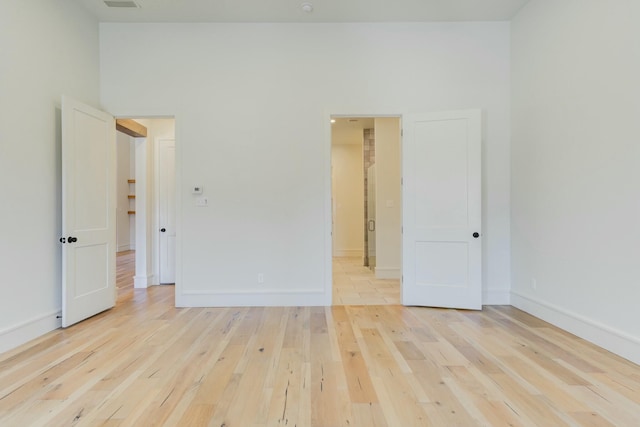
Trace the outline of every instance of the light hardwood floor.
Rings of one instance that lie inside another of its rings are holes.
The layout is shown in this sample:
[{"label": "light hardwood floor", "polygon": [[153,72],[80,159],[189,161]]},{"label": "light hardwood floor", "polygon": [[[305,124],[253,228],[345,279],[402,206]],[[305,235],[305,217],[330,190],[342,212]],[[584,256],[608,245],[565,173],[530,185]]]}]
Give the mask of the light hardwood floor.
[{"label": "light hardwood floor", "polygon": [[374,274],[368,267],[362,266],[362,257],[333,257],[333,305],[377,305],[400,304],[400,281],[391,279],[376,279]]},{"label": "light hardwood floor", "polygon": [[[173,287],[160,286],[138,291],[122,281],[117,307],[68,329],[55,331],[0,356],[0,426],[213,426],[217,427],[310,426],[542,426],[640,426],[640,367],[511,307],[485,307],[482,312],[406,307],[396,305],[268,308],[173,308]],[[121,281],[130,280],[128,273],[119,270]]]}]

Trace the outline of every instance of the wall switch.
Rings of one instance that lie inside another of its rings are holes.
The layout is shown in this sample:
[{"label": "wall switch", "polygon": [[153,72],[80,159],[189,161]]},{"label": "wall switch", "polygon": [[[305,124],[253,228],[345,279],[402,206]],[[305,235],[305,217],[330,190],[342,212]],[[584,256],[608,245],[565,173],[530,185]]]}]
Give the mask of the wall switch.
[{"label": "wall switch", "polygon": [[192,188],[192,194],[202,194],[203,192],[203,187],[200,185],[194,185]]},{"label": "wall switch", "polygon": [[199,197],[196,199],[196,203],[195,203],[197,207],[207,207],[208,205],[208,199],[205,197]]},{"label": "wall switch", "polygon": [[262,273],[258,273],[257,278],[257,282],[260,283],[264,283],[264,274]]}]

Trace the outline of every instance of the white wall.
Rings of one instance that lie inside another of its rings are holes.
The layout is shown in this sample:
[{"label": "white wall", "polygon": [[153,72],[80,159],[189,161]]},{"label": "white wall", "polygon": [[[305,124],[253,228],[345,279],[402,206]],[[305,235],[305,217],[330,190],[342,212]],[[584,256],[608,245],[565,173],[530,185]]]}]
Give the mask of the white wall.
[{"label": "white wall", "polygon": [[[114,115],[148,115],[158,111],[175,113],[178,125],[177,136],[179,211],[179,265],[177,281],[177,305],[245,305],[330,304],[330,275],[325,267],[330,260],[330,114],[394,114],[468,108],[483,108],[485,121],[484,170],[484,281],[486,294],[503,301],[509,290],[509,217],[510,47],[509,23],[363,24],[102,24],[101,29],[101,101]],[[202,184],[211,202],[208,208],[195,208],[188,187],[195,183]],[[125,73],[120,70],[123,61],[137,64]],[[257,283],[257,273],[264,273],[265,283]]]},{"label": "white wall", "polygon": [[633,0],[573,0],[557,1],[532,0],[512,23],[513,91],[512,201],[513,304],[634,361],[640,364],[640,220],[640,25],[640,2]]},{"label": "white wall", "polygon": [[375,269],[376,277],[380,278],[399,279],[401,275],[401,244],[402,240],[401,229],[402,224],[401,211],[402,202],[400,181],[401,177],[400,139],[400,119],[392,117],[375,119],[376,176],[376,265]]},{"label": "white wall", "polygon": [[94,106],[98,104],[98,21],[87,15],[75,2],[41,0],[0,2],[0,223],[3,227],[0,243],[0,271],[2,275],[0,302],[0,352],[57,327],[56,317],[61,307],[61,249],[58,240],[61,233],[61,215],[60,104],[63,93]]},{"label": "white wall", "polygon": [[121,132],[116,132],[117,156],[117,168],[116,181],[117,191],[116,202],[117,206],[116,213],[116,225],[117,233],[116,238],[118,251],[124,251],[132,249],[135,245],[135,219],[128,214],[128,210],[135,210],[135,200],[130,201],[128,195],[132,194],[135,195],[135,189],[134,184],[129,184],[128,180],[136,176],[131,172],[134,170],[135,158],[132,158],[132,147],[133,141],[131,137]]},{"label": "white wall", "polygon": [[[363,256],[364,238],[364,183],[363,160],[363,130],[347,131],[345,132],[332,132],[332,138],[335,144],[332,144],[332,189],[334,218],[333,231],[333,256]],[[345,133],[351,135],[353,140],[345,139]],[[335,141],[344,141],[337,145]]]}]

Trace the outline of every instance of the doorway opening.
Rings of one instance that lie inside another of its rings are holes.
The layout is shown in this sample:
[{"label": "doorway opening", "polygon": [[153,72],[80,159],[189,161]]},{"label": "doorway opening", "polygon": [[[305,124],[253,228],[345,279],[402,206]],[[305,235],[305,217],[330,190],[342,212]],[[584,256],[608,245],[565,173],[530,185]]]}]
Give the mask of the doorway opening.
[{"label": "doorway opening", "polygon": [[[175,154],[175,118],[137,118],[117,120],[117,152],[117,255],[116,259],[117,269],[118,293],[129,288],[146,288],[153,285],[175,283]],[[126,122],[136,130],[130,131],[120,125]]]},{"label": "doorway opening", "polygon": [[331,116],[331,195],[332,211],[332,292],[334,305],[369,305],[400,304],[401,248],[402,241],[401,230],[402,223],[401,208],[400,117],[348,116]]}]

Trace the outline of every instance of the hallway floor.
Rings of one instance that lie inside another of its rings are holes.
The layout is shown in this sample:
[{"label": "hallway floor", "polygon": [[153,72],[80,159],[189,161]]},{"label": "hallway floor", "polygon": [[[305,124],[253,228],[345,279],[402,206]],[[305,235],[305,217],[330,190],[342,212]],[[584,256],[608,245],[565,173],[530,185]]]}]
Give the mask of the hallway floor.
[{"label": "hallway floor", "polygon": [[333,257],[333,305],[389,305],[400,304],[400,281],[397,279],[376,279],[374,274],[368,267],[362,266],[362,257]]}]

